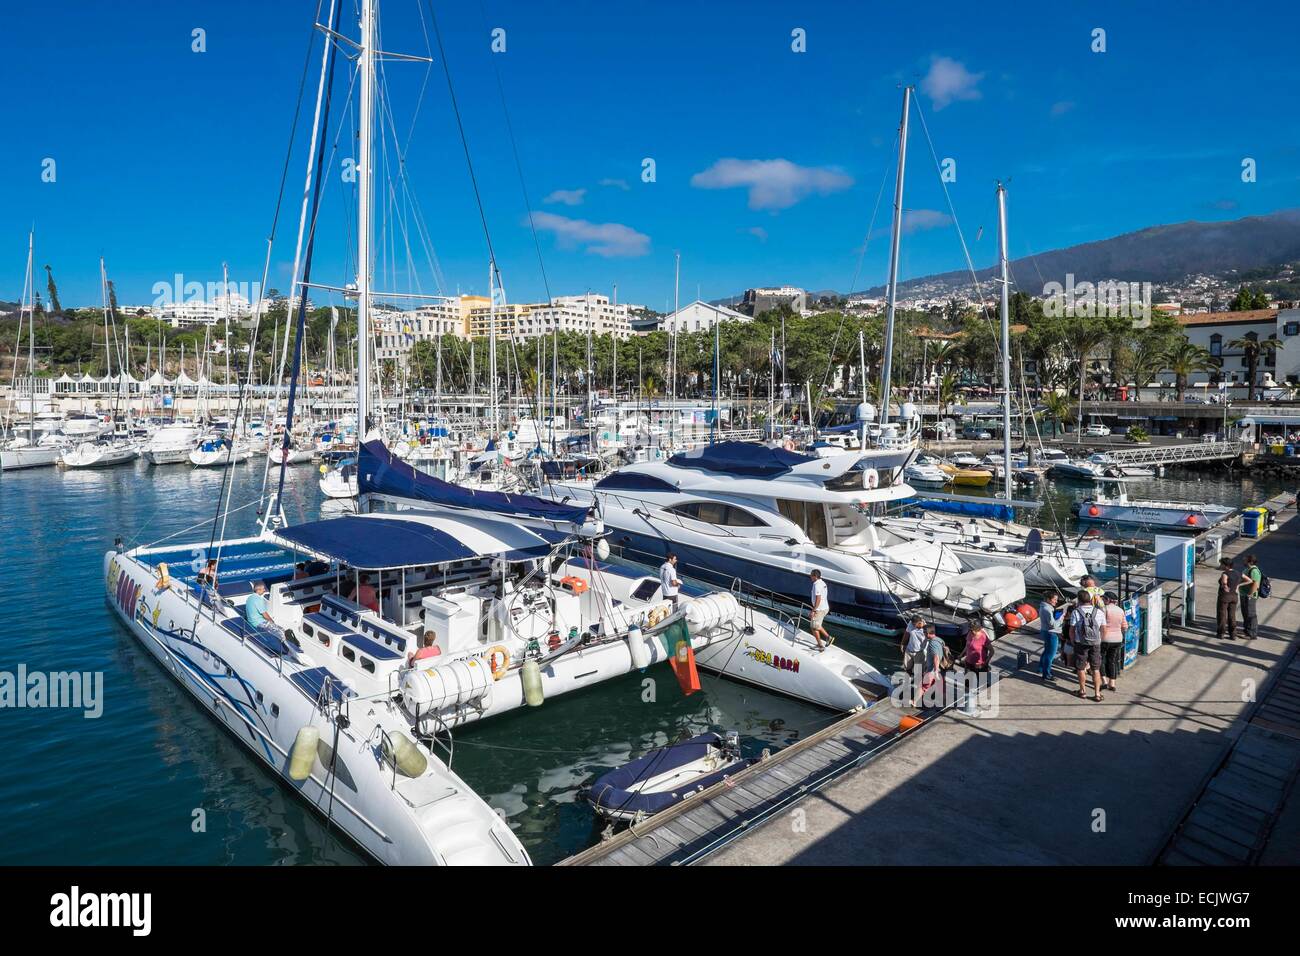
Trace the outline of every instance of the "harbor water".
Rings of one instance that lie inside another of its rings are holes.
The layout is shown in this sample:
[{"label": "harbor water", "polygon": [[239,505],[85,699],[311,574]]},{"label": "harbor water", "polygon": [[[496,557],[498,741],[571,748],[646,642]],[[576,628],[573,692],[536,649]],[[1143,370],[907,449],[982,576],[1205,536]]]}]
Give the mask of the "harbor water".
[{"label": "harbor water", "polygon": [[[12,706],[0,711],[5,743],[0,758],[0,864],[351,864],[365,859],[237,744],[141,649],[105,607],[101,561],[117,535],[131,543],[207,540],[212,534],[223,472],[180,465],[152,468],[141,463],[100,471],[29,470],[0,476],[0,623],[5,640],[0,672],[76,672],[102,675],[102,696],[92,711]],[[748,753],[780,748],[833,722],[834,714],[705,674],[703,692],[684,698],[667,668],[651,669],[456,733],[452,767],[507,818],[538,864],[554,862],[593,843],[600,833],[580,792],[602,772],[658,746],[707,730],[738,730]],[[1129,484],[1132,496],[1241,505],[1260,502],[1282,488],[1227,473],[1226,469]],[[289,521],[316,519],[322,510],[315,466],[291,468],[285,503]],[[1069,506],[1091,488],[1048,481],[1037,492],[1047,506],[1034,523],[1078,534]],[[895,666],[898,653],[888,640],[841,633],[842,644],[883,669]],[[235,467],[230,498],[235,508],[255,499],[262,480],[262,458]],[[257,520],[250,506],[230,513],[225,535],[250,534]]]}]

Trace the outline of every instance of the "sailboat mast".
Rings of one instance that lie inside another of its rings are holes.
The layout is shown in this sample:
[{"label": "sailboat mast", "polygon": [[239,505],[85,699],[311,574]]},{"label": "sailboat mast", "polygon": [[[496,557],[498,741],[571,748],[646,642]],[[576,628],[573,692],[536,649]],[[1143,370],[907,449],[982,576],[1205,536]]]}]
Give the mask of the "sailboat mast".
[{"label": "sailboat mast", "polygon": [[677,331],[680,323],[679,306],[680,253],[675,253],[674,311],[671,344],[671,355],[670,368],[671,372],[670,397],[670,446],[675,442],[675,429],[677,416],[676,403],[677,369],[676,361],[677,347]]},{"label": "sailboat mast", "polygon": [[1011,406],[1009,338],[1009,273],[1005,186],[999,181],[997,189],[999,224],[999,251],[1001,272],[1000,319],[1003,402],[1003,430],[1004,492],[1008,500],[1012,497],[1011,452]]},{"label": "sailboat mast", "polygon": [[496,436],[500,431],[498,400],[498,394],[496,386],[497,378],[496,313],[496,268],[494,259],[490,259],[489,292],[490,296],[489,313],[489,337],[490,351],[489,386],[491,394],[490,402],[492,427],[492,437]]},{"label": "sailboat mast", "polygon": [[370,418],[368,383],[370,360],[368,339],[370,330],[371,234],[374,117],[375,51],[375,0],[362,0],[361,21],[359,155],[357,167],[358,196],[357,289],[357,413],[359,442],[365,440]]},{"label": "sailboat mast", "polygon": [[899,133],[899,145],[891,236],[891,248],[888,283],[888,297],[881,374],[881,402],[880,421],[882,426],[889,421],[889,413],[897,289],[898,267],[901,227],[909,114],[912,86],[905,86]]}]

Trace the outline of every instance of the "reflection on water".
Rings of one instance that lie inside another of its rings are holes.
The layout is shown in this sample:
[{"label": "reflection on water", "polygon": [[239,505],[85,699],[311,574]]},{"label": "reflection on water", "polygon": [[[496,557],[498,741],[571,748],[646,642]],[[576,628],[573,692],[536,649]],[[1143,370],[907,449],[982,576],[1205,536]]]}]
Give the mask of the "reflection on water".
[{"label": "reflection on water", "polygon": [[[207,538],[223,482],[223,472],[179,465],[150,468],[143,462],[113,469],[61,472],[53,468],[9,473],[0,478],[0,537],[7,551],[0,563],[0,633],[4,634],[3,670],[91,670],[104,676],[104,712],[99,720],[85,720],[78,711],[0,709],[0,807],[0,863],[244,864],[355,863],[362,857],[238,744],[171,680],[113,619],[103,601],[102,556],[119,533],[127,542],[150,542],[189,529],[175,540]],[[702,692],[684,699],[667,667],[660,666],[458,732],[452,767],[506,816],[538,863],[551,863],[588,845],[598,836],[594,817],[579,795],[601,773],[649,750],[707,730],[739,730],[748,755],[785,746],[834,720],[831,713],[705,674]],[[1241,504],[1260,502],[1279,489],[1267,483],[1226,478],[1226,473],[1130,483],[1130,495]],[[290,521],[314,520],[323,510],[314,465],[293,466],[286,487],[285,511]],[[1069,505],[1092,489],[1048,482],[1039,490],[1048,508],[1031,521],[1076,532]],[[842,633],[841,643],[884,669],[896,665],[897,651],[887,640]],[[236,466],[231,499],[237,506],[251,500],[263,482],[261,458]],[[255,509],[242,508],[230,515],[225,533],[233,537],[255,531]],[[195,832],[195,810],[204,810],[206,830]],[[329,502],[328,511],[347,511],[349,504]]]}]

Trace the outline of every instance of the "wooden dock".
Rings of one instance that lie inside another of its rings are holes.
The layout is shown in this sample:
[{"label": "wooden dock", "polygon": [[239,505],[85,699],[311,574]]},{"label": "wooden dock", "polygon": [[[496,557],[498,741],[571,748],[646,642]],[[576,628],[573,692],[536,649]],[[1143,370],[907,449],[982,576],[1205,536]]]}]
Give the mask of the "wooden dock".
[{"label": "wooden dock", "polygon": [[[944,712],[964,703],[964,697],[957,697],[945,707],[917,708],[897,706],[886,697],[779,751],[726,780],[567,859],[557,865],[635,866],[691,864],[748,829],[787,809],[802,798],[877,757],[904,736],[921,732],[925,725]],[[913,726],[899,729],[904,720]]]}]

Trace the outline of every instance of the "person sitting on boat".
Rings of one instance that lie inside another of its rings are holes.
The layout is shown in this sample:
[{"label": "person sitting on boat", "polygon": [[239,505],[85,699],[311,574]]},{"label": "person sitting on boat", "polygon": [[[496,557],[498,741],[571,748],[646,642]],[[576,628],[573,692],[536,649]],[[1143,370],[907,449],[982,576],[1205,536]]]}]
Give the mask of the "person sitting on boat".
[{"label": "person sitting on boat", "polygon": [[374,588],[369,582],[369,575],[361,575],[358,581],[346,596],[350,600],[359,606],[367,608],[378,614],[380,610],[378,596]]},{"label": "person sitting on boat", "polygon": [[991,660],[993,644],[981,620],[976,620],[971,627],[963,652],[962,664],[967,670],[977,672],[988,672]]},{"label": "person sitting on boat", "polygon": [[809,573],[812,582],[810,600],[811,613],[810,622],[810,628],[812,635],[816,641],[819,650],[824,650],[826,646],[834,643],[834,639],[825,629],[823,625],[829,609],[828,600],[828,589],[819,569],[814,569]]},{"label": "person sitting on boat", "polygon": [[215,590],[217,586],[217,562],[214,558],[206,561],[205,569],[198,574],[196,581],[200,586]]},{"label": "person sitting on boat", "polygon": [[664,563],[660,566],[659,574],[663,598],[669,602],[675,611],[679,601],[679,590],[682,583],[676,576],[677,555],[673,552],[669,552]]},{"label": "person sitting on boat", "polygon": [[295,564],[293,580],[297,581],[307,578],[309,575],[307,568],[306,562],[299,562]]},{"label": "person sitting on boat", "polygon": [[436,646],[434,642],[435,635],[431,633],[425,633],[421,640],[421,647],[409,657],[408,663],[413,664],[418,661],[436,657],[441,655],[441,649]]},{"label": "person sitting on boat", "polygon": [[255,627],[273,626],[274,622],[269,611],[269,601],[266,596],[266,586],[264,582],[259,580],[253,584],[253,592],[248,598],[244,608],[245,618],[249,625]]}]

